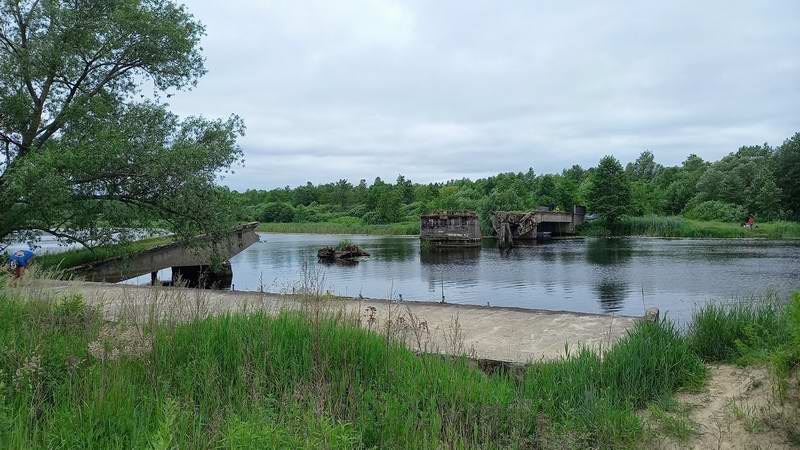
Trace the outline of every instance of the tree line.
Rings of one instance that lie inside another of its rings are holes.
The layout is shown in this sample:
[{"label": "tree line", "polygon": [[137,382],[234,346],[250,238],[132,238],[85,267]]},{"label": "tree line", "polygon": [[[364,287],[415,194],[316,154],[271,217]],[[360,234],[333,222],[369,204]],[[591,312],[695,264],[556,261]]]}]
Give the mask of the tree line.
[{"label": "tree line", "polygon": [[493,211],[524,211],[540,206],[548,206],[557,210],[570,211],[574,205],[583,205],[612,221],[624,215],[682,215],[692,219],[740,222],[752,215],[760,220],[799,219],[800,213],[800,132],[776,147],[767,145],[744,146],[715,162],[706,161],[696,154],[689,155],[679,166],[665,166],[657,162],[651,151],[643,151],[636,160],[624,166],[612,156],[603,157],[596,167],[584,168],[576,164],[555,174],[536,174],[533,168],[517,173],[509,172],[475,180],[465,178],[437,183],[415,183],[400,174],[393,183],[377,178],[369,185],[364,178],[356,185],[343,178],[335,182],[316,185],[310,182],[294,188],[287,187],[269,190],[250,190],[234,193],[240,203],[240,219],[267,222],[329,222],[361,224],[384,224],[417,220],[419,214],[441,210],[475,210],[481,215],[484,227],[488,229],[488,218]]}]

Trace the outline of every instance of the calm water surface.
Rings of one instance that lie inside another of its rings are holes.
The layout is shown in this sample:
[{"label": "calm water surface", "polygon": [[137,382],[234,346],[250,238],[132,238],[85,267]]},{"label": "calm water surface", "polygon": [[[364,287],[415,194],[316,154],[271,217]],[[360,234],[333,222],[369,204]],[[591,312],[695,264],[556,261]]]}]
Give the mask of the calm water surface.
[{"label": "calm water surface", "polygon": [[[262,233],[260,241],[232,259],[235,290],[291,291],[306,279],[322,280],[326,289],[339,295],[374,297],[437,301],[442,298],[442,288],[447,302],[583,312],[641,315],[645,305],[658,307],[674,319],[685,320],[695,304],[711,300],[723,300],[763,294],[772,291],[785,295],[800,287],[800,242],[745,240],[589,239],[565,240],[500,251],[487,239],[481,248],[440,252],[421,251],[418,237],[400,237],[278,234]],[[335,244],[346,237],[371,254],[370,258],[355,265],[323,264],[317,261],[316,252],[320,247]]]}]

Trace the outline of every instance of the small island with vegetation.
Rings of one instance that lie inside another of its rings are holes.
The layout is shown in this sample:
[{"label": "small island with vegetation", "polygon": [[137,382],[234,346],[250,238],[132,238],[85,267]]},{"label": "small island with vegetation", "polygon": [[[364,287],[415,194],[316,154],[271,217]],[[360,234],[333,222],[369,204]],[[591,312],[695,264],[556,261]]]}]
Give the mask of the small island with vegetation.
[{"label": "small island with vegetation", "polygon": [[326,262],[345,261],[356,261],[362,258],[370,256],[370,255],[359,247],[348,240],[342,240],[334,247],[325,247],[319,250],[318,251],[317,255],[320,261]]}]

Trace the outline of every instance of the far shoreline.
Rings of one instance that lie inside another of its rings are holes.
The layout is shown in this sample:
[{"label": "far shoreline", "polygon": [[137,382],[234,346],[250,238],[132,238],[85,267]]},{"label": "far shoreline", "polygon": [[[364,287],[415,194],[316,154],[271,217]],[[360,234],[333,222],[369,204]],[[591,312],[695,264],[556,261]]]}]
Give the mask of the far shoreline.
[{"label": "far shoreline", "polygon": [[[738,224],[687,219],[679,216],[638,216],[625,218],[615,225],[614,233],[601,221],[586,224],[576,235],[567,238],[601,237],[601,238],[624,237],[678,239],[721,239],[796,240],[800,239],[800,223],[784,221],[760,223],[755,229],[745,229]],[[322,234],[419,237],[419,222],[407,221],[398,223],[377,225],[354,223],[317,222],[262,223],[257,228],[257,232],[296,234]],[[483,238],[493,238],[487,235]]]}]

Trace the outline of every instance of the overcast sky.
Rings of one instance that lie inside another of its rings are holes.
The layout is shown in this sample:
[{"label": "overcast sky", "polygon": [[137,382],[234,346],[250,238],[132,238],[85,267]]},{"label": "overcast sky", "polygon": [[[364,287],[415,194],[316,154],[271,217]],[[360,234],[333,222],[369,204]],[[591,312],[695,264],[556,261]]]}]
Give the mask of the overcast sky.
[{"label": "overcast sky", "polygon": [[180,114],[223,117],[236,112],[246,121],[247,135],[241,141],[247,164],[223,181],[235,189],[275,187],[349,179],[356,184],[360,178],[394,180],[400,172],[416,182],[482,177],[504,171],[556,172],[575,163],[592,167],[604,154],[613,154],[625,163],[649,148],[663,164],[679,164],[690,152],[714,160],[746,144],[778,144],[800,129],[800,1],[577,1],[423,0],[417,1],[189,0],[187,6],[208,28],[203,44],[208,73],[194,90],[170,98],[171,109]]}]

